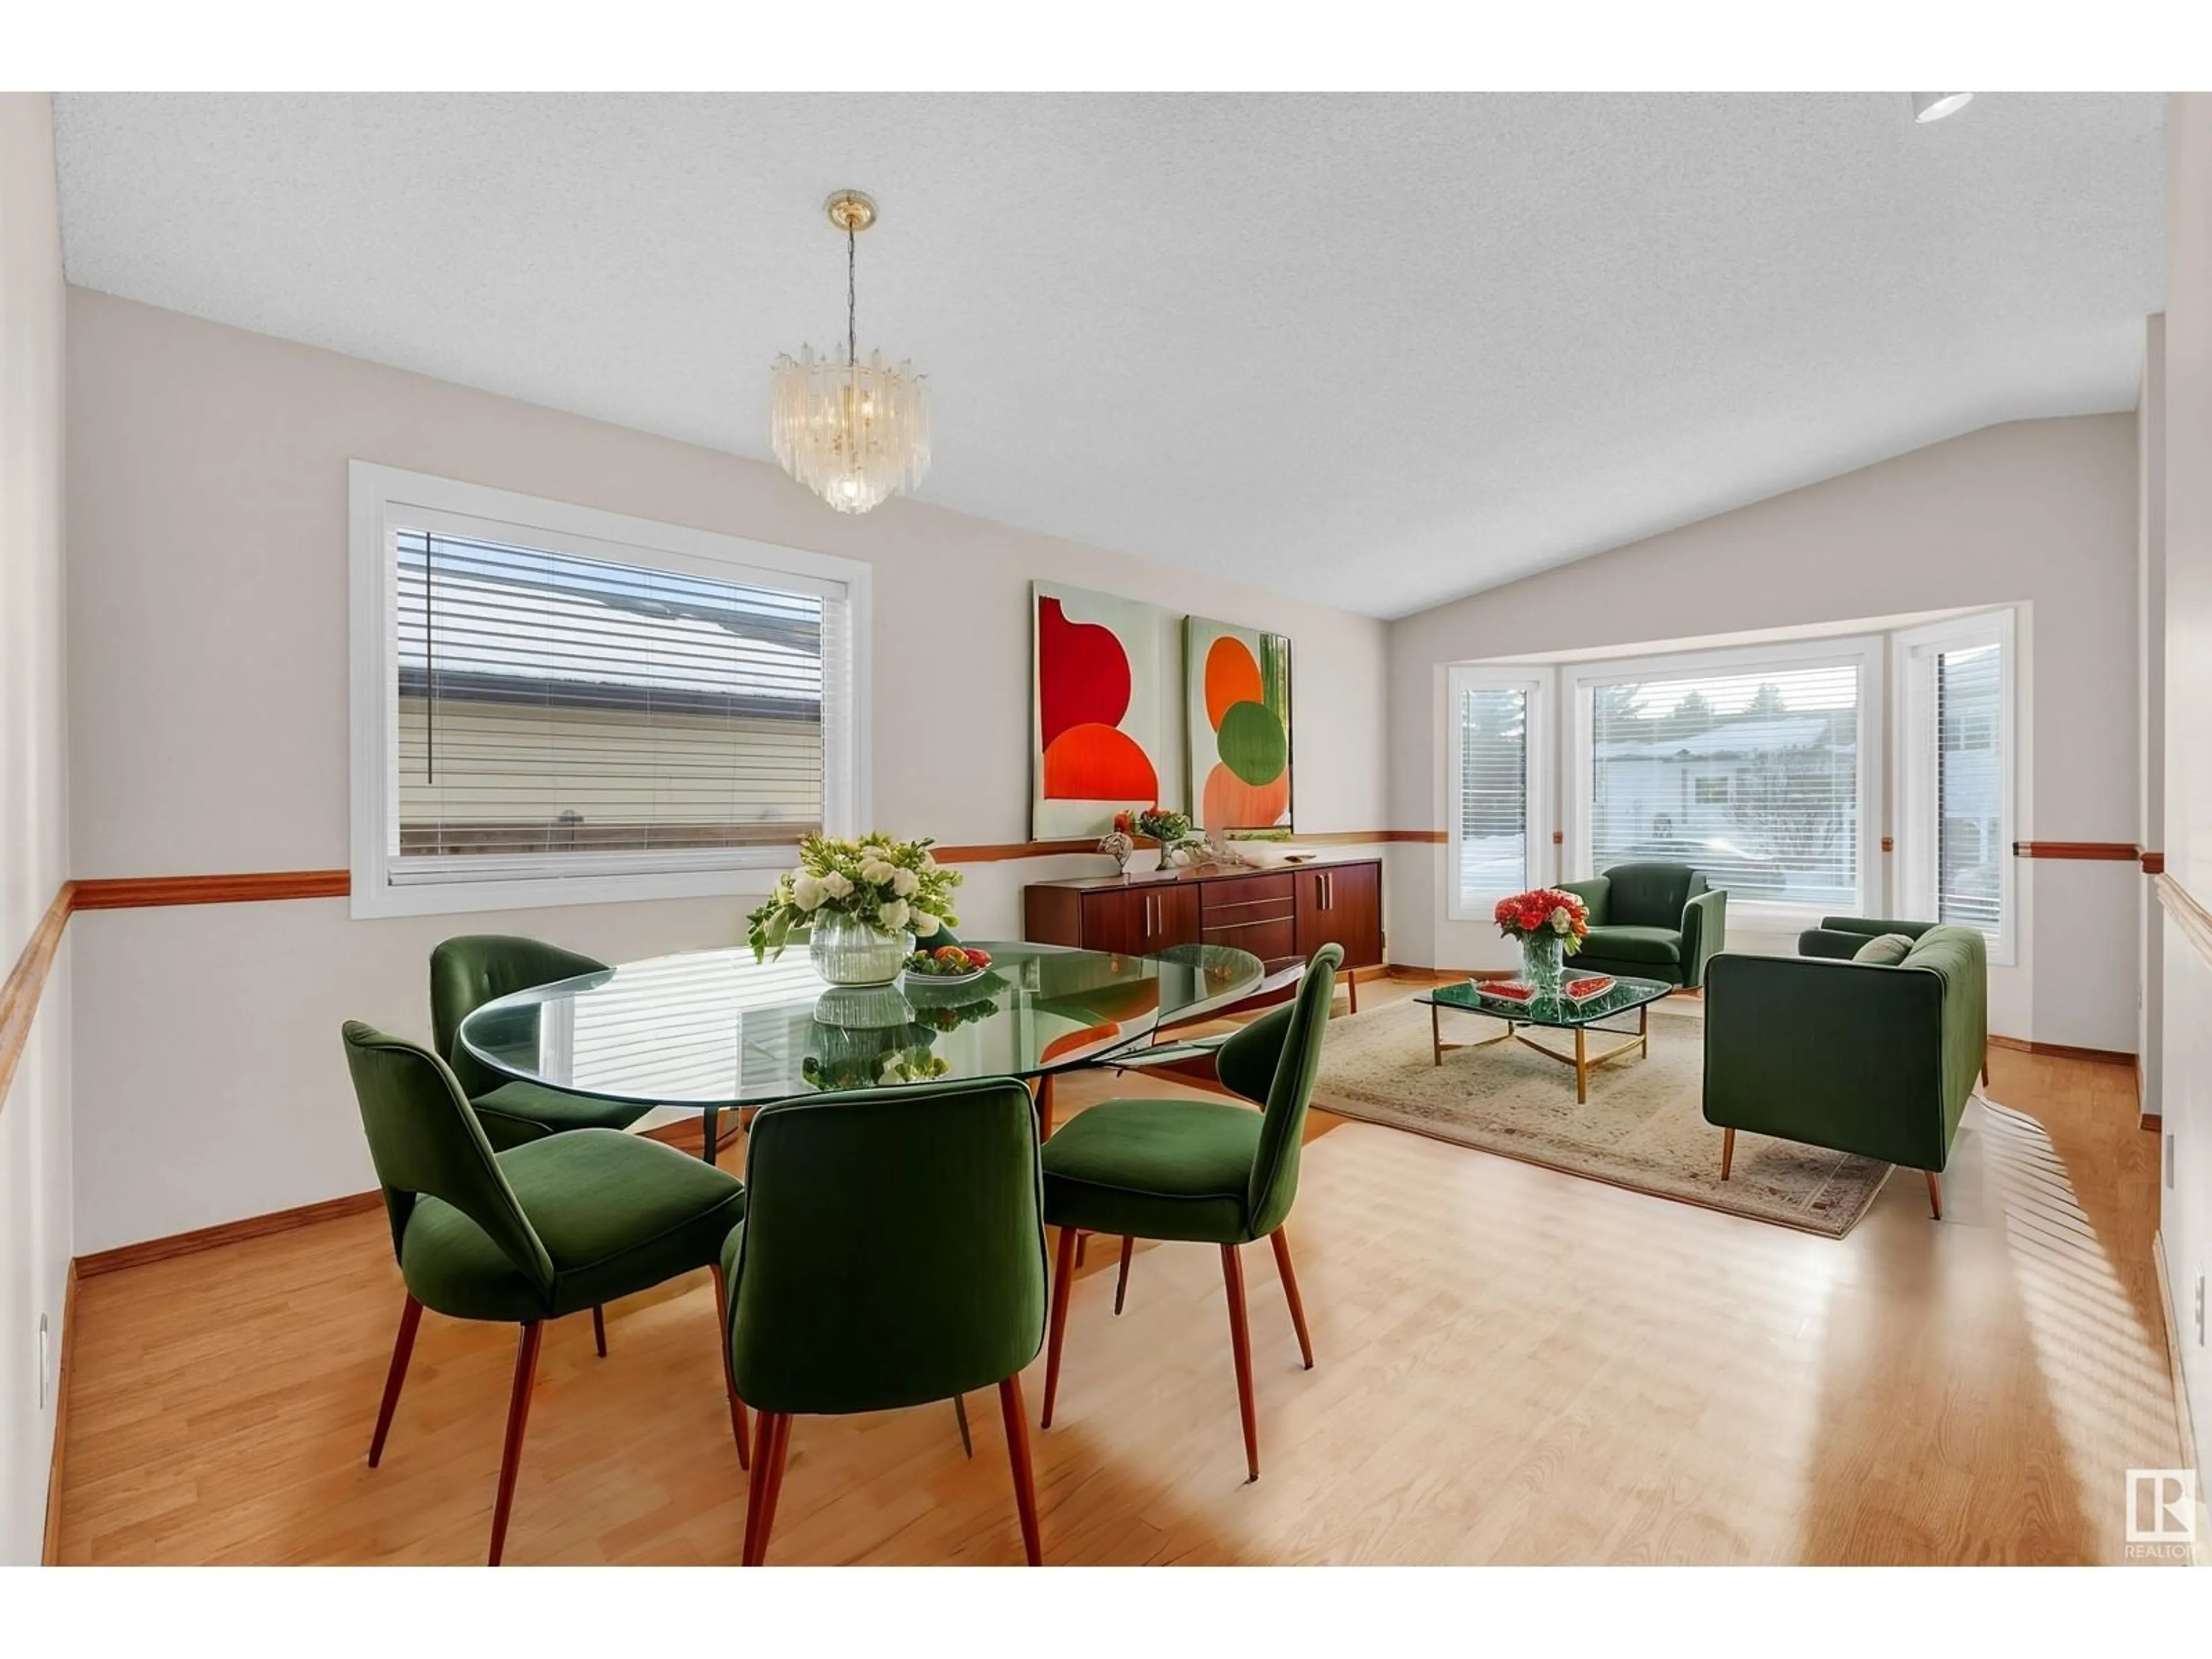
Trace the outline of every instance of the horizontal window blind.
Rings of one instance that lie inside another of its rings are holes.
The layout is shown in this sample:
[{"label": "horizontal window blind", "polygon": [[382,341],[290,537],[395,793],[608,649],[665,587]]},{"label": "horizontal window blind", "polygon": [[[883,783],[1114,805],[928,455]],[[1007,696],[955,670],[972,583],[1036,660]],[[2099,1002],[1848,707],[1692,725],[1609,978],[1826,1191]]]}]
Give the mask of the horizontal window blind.
[{"label": "horizontal window blind", "polygon": [[1599,684],[1592,690],[1589,819],[1593,868],[1646,860],[1688,864],[1735,896],[1838,908],[1858,902],[1860,673],[1854,664],[1802,667],[1782,665],[1692,677]]},{"label": "horizontal window blind", "polygon": [[1933,663],[1937,850],[1936,916],[1939,921],[1974,927],[1995,935],[2002,924],[2002,674],[2000,647],[1992,643],[1939,652]]},{"label": "horizontal window blind", "polygon": [[396,815],[392,880],[433,879],[465,862],[469,877],[545,875],[548,860],[696,856],[701,850],[787,844],[823,823],[825,707],[842,691],[844,604],[832,598],[428,531],[398,529],[391,549],[396,578]]},{"label": "horizontal window blind", "polygon": [[1462,905],[1475,908],[1531,886],[1528,853],[1528,692],[1523,688],[1468,688],[1462,691],[1459,707],[1459,799],[1455,806],[1459,847],[1457,877]]}]

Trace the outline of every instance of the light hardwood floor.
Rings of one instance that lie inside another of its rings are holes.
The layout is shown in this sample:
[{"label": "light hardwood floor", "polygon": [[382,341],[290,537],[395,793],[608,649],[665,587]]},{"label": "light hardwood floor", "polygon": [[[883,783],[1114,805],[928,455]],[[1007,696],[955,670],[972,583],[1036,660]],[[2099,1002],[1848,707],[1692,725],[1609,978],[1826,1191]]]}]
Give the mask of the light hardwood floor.
[{"label": "light hardwood floor", "polygon": [[[1245,1485],[1217,1252],[1208,1246],[1140,1246],[1123,1316],[1111,1316],[1114,1249],[1101,1240],[1075,1292],[1055,1427],[1031,1434],[1048,1562],[2081,1562],[2122,1558],[2124,1469],[2178,1463],[2178,1431],[2149,1246],[2156,1212],[2156,1138],[2137,1128],[2130,1075],[2119,1066],[1996,1052],[1990,1093],[2002,1109],[1971,1109],[1936,1224],[1909,1171],[1840,1243],[1628,1193],[1391,1130],[1316,1115],[1291,1228],[1318,1368],[1303,1371],[1268,1250],[1246,1251],[1264,1477]],[[381,1469],[363,1460],[402,1294],[381,1214],[350,1218],[82,1283],[61,1510],[65,1562],[471,1562],[483,1559],[513,1352],[513,1333],[427,1316]],[[549,1331],[506,1553],[510,1563],[735,1562],[746,1500],[723,1408],[710,1280],[704,1275],[608,1310],[610,1357],[595,1358],[587,1318]],[[796,1424],[773,1545],[776,1562],[1018,1563],[1022,1553],[994,1399],[975,1396],[975,1457],[963,1460],[948,1408]],[[1097,1078],[1061,1088],[1060,1110],[1148,1086]],[[1411,988],[1363,985],[1377,1004]]]}]

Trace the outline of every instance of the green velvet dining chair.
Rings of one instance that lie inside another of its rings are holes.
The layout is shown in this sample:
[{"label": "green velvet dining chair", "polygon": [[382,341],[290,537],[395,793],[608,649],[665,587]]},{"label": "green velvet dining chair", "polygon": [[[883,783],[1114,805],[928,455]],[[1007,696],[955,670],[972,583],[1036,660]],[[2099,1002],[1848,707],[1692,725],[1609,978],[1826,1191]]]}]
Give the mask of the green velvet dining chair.
[{"label": "green velvet dining chair", "polygon": [[[727,1307],[720,1262],[722,1243],[745,1215],[745,1188],[736,1177],[652,1139],[589,1127],[495,1152],[450,1067],[429,1050],[355,1021],[343,1026],[343,1045],[405,1288],[402,1315],[368,1455],[370,1468],[380,1465],[424,1308],[456,1319],[519,1325],[520,1337],[489,1540],[489,1565],[501,1563],[544,1322],[642,1291],[702,1267],[714,1269],[720,1309]],[[744,1447],[746,1419],[724,1357],[724,1379],[733,1432]]]},{"label": "green velvet dining chair", "polygon": [[1259,1476],[1257,1422],[1240,1247],[1264,1237],[1270,1240],[1305,1369],[1313,1368],[1313,1353],[1284,1227],[1296,1194],[1305,1119],[1317,1075],[1342,948],[1332,943],[1315,953],[1294,1000],[1245,1025],[1213,1051],[1217,1078],[1224,1088],[1262,1109],[1190,1097],[1108,1100],[1083,1110],[1054,1133],[1042,1149],[1045,1221],[1058,1230],[1042,1426],[1052,1425],[1079,1240],[1085,1231],[1121,1236],[1124,1242],[1116,1310],[1126,1286],[1129,1249],[1133,1239],[1212,1243],[1219,1247],[1249,1479]]},{"label": "green velvet dining chair", "polygon": [[1000,1079],[824,1096],[765,1105],[754,1120],[747,1148],[748,1214],[721,1251],[729,1293],[728,1342],[735,1392],[757,1413],[743,1564],[763,1565],[775,1516],[794,1416],[877,1413],[945,1401],[995,1384],[999,1391],[1026,1559],[1039,1565],[1042,1552],[1019,1373],[1042,1346],[1047,1286],[1036,1125],[1029,1093],[1018,1079]]},{"label": "green velvet dining chair", "polygon": [[[610,972],[606,964],[585,955],[523,936],[469,935],[447,939],[434,949],[430,961],[430,994],[434,1045],[455,1073],[495,1150],[505,1150],[554,1134],[586,1127],[626,1129],[652,1109],[647,1105],[600,1099],[502,1076],[473,1055],[459,1040],[460,1025],[468,1016],[495,999],[572,978]],[[514,1010],[491,1035],[501,1048],[511,1047],[526,1064],[537,1059],[538,1036],[536,1009]]]}]

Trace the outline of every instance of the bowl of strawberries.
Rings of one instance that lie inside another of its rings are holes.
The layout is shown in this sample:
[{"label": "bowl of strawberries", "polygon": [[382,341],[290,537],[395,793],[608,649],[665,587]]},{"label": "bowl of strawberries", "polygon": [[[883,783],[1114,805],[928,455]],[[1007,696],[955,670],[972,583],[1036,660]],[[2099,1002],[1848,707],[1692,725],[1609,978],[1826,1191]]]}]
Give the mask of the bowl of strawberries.
[{"label": "bowl of strawberries", "polygon": [[918,950],[908,957],[905,970],[910,982],[917,981],[940,987],[969,984],[982,978],[992,968],[993,959],[988,951],[974,946],[949,945],[933,950]]}]

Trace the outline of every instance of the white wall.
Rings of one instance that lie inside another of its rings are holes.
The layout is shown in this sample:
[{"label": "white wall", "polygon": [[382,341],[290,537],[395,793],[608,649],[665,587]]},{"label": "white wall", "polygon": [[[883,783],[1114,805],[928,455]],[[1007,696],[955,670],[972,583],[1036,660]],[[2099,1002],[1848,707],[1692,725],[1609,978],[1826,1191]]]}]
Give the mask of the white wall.
[{"label": "white wall", "polygon": [[[774,468],[86,291],[69,293],[72,874],[90,877],[341,867],[348,862],[346,460],[358,459],[869,562],[875,567],[873,822],[955,844],[1027,839],[1030,579],[1075,583],[1287,634],[1293,639],[1297,824],[1312,832],[1383,828],[1382,623],[901,500],[860,519],[835,514]],[[486,929],[535,933],[611,960],[737,940],[753,896],[715,900],[352,923],[343,900],[85,913],[72,923],[77,970],[78,1247],[81,1253],[354,1191],[373,1184],[337,1047],[338,1022],[356,1016],[418,1034],[427,1028],[427,953],[439,937]],[[1024,882],[1103,869],[1099,860],[1066,857],[969,866],[961,909],[969,937],[1016,937]],[[955,664],[973,690],[944,690],[946,665]]]},{"label": "white wall", "polygon": [[[2212,94],[2173,94],[2168,110],[2168,299],[2165,328],[2165,843],[2168,875],[2199,907],[2212,908]],[[2168,1186],[2162,1194],[2160,1228],[2201,1468],[2212,1470],[2212,1352],[2195,1309],[2212,1261],[2212,957],[2170,920],[2165,922],[2164,1128],[2172,1138]]]},{"label": "white wall", "polygon": [[[1665,641],[1998,604],[2019,605],[2033,732],[2020,761],[2024,786],[2017,839],[2136,842],[2136,477],[2133,416],[2116,414],[2014,423],[1985,429],[1394,623],[1389,638],[1391,823],[1439,830],[1445,822],[1443,666],[1453,661]],[[2131,1052],[2136,1042],[2137,868],[2132,863],[2020,861],[2021,966],[1992,971],[1992,1026],[2004,1033],[2051,1042]],[[1444,920],[1445,847],[1403,860],[1389,913],[1395,960],[1449,966],[1476,965],[1494,945],[1492,928]]]},{"label": "white wall", "polygon": [[[0,94],[0,975],[11,968],[68,874],[65,799],[62,539],[64,311],[51,114],[46,94]],[[70,953],[66,944],[52,968],[25,1051],[0,1106],[0,1564],[35,1563],[40,1557],[65,1276],[71,1250]],[[43,1377],[36,1363],[40,1318],[49,1334]]]}]

